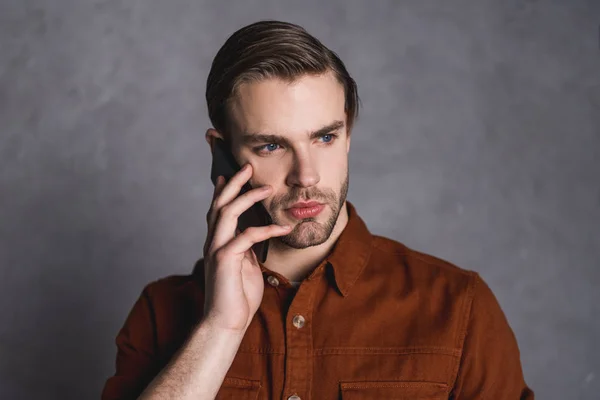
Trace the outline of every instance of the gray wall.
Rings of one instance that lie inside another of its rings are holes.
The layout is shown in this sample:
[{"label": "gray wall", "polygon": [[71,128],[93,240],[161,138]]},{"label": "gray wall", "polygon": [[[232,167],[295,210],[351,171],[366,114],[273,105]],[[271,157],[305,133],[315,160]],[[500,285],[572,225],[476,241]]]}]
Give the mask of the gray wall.
[{"label": "gray wall", "polygon": [[113,372],[116,349],[113,339],[145,283],[167,275],[188,273],[201,255],[206,233],[205,216],[213,191],[209,176],[211,157],[203,135],[209,124],[204,98],[205,81],[214,53],[235,29],[259,19],[274,18],[300,23],[340,54],[358,83],[364,107],[351,143],[349,196],[372,231],[480,273],[495,292],[520,342],[526,379],[541,399],[597,399],[600,392],[600,289],[600,56],[598,32],[600,1],[542,1],[490,0],[454,1],[260,1],[230,2],[186,0],[158,1],[4,0],[0,1],[0,377],[0,399],[98,399],[105,378]]}]

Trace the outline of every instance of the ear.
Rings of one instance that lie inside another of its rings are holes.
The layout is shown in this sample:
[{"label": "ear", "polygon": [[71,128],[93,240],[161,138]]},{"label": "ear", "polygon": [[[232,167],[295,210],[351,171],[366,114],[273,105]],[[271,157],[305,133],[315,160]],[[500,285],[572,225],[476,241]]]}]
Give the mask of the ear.
[{"label": "ear", "polygon": [[211,153],[214,154],[215,139],[220,138],[220,139],[224,139],[223,135],[221,135],[218,131],[213,128],[210,128],[206,130],[205,138],[211,149]]}]

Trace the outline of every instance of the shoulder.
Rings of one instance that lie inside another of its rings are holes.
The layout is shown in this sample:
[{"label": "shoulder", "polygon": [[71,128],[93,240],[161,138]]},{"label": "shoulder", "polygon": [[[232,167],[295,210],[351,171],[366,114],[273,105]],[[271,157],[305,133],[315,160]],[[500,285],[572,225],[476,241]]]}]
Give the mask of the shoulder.
[{"label": "shoulder", "polygon": [[456,281],[470,281],[478,277],[478,273],[474,271],[463,268],[447,260],[409,247],[401,242],[385,237],[377,235],[373,235],[374,253],[378,254],[383,258],[387,259],[419,275],[440,276]]},{"label": "shoulder", "polygon": [[463,268],[447,260],[411,248],[402,243],[386,237],[374,235],[374,256],[384,263],[387,275],[398,282],[403,282],[403,286],[426,293],[431,296],[430,301],[438,300],[445,303],[449,301],[459,301],[462,305],[464,313],[474,317],[478,315],[487,313],[491,314],[495,312],[500,319],[504,319],[498,300],[489,285],[478,272]]},{"label": "shoulder", "polygon": [[445,259],[411,248],[400,242],[383,236],[374,235],[372,256],[374,268],[406,290],[415,291],[431,296],[430,301],[438,300],[443,302],[459,300],[462,305],[467,308],[482,281],[481,277],[477,272],[463,268]]},{"label": "shoulder", "polygon": [[144,290],[150,295],[154,296],[172,292],[177,292],[181,290],[186,288],[191,285],[197,285],[198,283],[194,276],[191,274],[186,275],[172,275],[166,276],[150,282],[145,286]]},{"label": "shoulder", "polygon": [[144,287],[142,295],[146,297],[152,304],[160,304],[164,306],[177,303],[178,305],[182,301],[195,301],[202,295],[204,286],[203,265],[203,259],[199,259],[196,264],[193,273],[182,275],[171,275],[163,277],[149,283]]}]

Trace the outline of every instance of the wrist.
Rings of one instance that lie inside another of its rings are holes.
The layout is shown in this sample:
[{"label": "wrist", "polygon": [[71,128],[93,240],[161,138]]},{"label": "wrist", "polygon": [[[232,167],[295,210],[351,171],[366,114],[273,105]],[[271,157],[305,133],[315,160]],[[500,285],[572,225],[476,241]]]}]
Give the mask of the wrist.
[{"label": "wrist", "polygon": [[215,320],[211,318],[203,318],[199,324],[198,328],[204,331],[212,336],[224,337],[232,339],[242,339],[245,334],[247,327],[243,328],[235,328],[227,327],[219,323]]}]

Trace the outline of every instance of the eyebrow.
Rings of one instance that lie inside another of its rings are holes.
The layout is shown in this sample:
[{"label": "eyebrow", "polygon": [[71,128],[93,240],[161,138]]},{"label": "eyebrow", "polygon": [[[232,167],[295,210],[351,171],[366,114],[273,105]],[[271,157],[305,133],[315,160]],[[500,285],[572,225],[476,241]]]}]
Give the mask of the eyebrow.
[{"label": "eyebrow", "polygon": [[[252,133],[246,132],[242,135],[241,140],[243,145],[248,145],[262,143],[273,143],[289,145],[291,144],[288,138],[279,135],[260,133]],[[328,134],[341,128],[346,124],[342,121],[334,121],[334,122],[308,134],[310,139],[318,138],[323,135]]]}]

